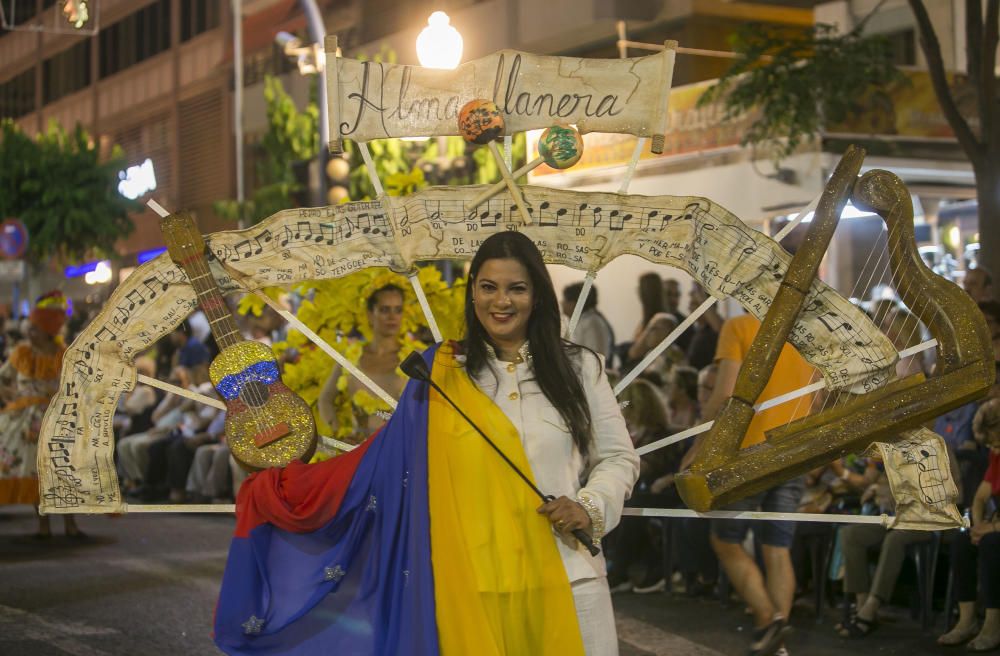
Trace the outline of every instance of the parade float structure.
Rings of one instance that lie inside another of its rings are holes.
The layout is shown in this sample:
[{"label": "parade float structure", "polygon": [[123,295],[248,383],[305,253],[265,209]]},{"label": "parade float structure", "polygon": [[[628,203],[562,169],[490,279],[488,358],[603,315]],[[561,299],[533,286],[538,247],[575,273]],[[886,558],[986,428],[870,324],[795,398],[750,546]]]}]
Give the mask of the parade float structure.
[{"label": "parade float structure", "polygon": [[[663,146],[676,44],[670,41],[654,56],[608,60],[544,56],[505,50],[446,71],[337,57],[336,37],[328,37],[325,45],[330,152],[340,152],[346,138],[358,144],[377,195],[375,200],[281,211],[249,229],[204,235],[207,268],[222,293],[257,293],[260,289],[340,276],[376,265],[408,275],[436,341],[460,335],[441,335],[414,271],[417,262],[471,258],[482,240],[500,230],[519,230],[534,240],[546,262],[585,271],[584,296],[605,264],[625,253],[684,270],[712,295],[617,385],[618,394],[715,301],[729,296],[763,323],[742,370],[736,390],[718,420],[647,445],[642,454],[706,431],[705,445],[689,470],[677,475],[678,488],[691,510],[628,509],[629,514],[693,514],[713,509],[841,456],[879,444],[900,509],[896,518],[795,517],[817,521],[864,521],[918,528],[939,528],[960,523],[943,440],[921,426],[935,416],[985,394],[995,379],[990,336],[975,303],[951,283],[931,273],[920,260],[913,237],[910,196],[902,182],[888,171],[871,171],[858,178],[865,153],[853,148],[844,156],[820,197],[798,215],[816,210],[803,245],[793,258],[778,243],[794,223],[774,239],[758,232],[707,197],[629,195],[627,190],[646,139],[657,153]],[[166,511],[206,511],[209,507],[128,505],[120,496],[114,464],[112,418],[120,396],[139,380],[185,394],[161,382],[137,376],[133,359],[180,323],[198,304],[197,282],[165,254],[141,266],[117,288],[96,320],[82,332],[66,353],[60,388],[45,417],[38,455],[42,513]],[[895,379],[899,353],[862,310],[815,277],[818,267],[847,200],[881,215],[887,225],[892,279],[906,304],[928,327],[934,338],[908,353],[936,347],[938,367],[932,376]],[[496,186],[432,187],[406,197],[386,196],[366,146],[371,139],[460,134],[459,117],[467,103],[481,101],[493,104],[501,120],[487,126],[485,144],[499,162],[504,181]],[[493,137],[509,140],[513,132],[554,127],[555,140],[545,162],[570,165],[578,134],[595,131],[635,135],[639,143],[617,193],[579,192],[516,184],[530,165],[514,172]],[[739,442],[755,410],[810,394],[826,386],[837,401],[815,414],[770,432],[766,443],[740,451]],[[758,399],[786,339],[822,374],[822,381],[781,399]],[[284,318],[392,406],[396,403],[293,315],[266,298]],[[570,337],[584,303],[581,299],[569,324]]]}]

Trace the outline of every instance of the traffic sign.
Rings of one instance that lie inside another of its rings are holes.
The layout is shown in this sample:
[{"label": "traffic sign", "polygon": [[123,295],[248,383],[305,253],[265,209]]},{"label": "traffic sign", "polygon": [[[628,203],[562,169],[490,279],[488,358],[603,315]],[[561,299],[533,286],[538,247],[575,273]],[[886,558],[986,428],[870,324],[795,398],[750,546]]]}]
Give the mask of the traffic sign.
[{"label": "traffic sign", "polygon": [[20,220],[11,218],[3,221],[0,225],[0,256],[6,259],[16,259],[21,257],[25,254],[28,244],[28,232],[24,224]]}]

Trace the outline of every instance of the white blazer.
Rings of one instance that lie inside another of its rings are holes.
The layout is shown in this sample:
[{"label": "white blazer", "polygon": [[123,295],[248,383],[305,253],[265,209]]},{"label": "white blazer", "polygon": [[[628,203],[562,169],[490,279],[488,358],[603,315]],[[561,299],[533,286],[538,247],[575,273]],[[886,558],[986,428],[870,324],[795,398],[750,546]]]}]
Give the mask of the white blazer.
[{"label": "white blazer", "polygon": [[[580,378],[590,409],[594,437],[586,461],[576,448],[567,426],[556,408],[551,404],[535,381],[528,343],[521,348],[521,363],[499,362],[490,349],[489,369],[485,368],[471,378],[494,401],[518,430],[536,484],[543,493],[558,497],[563,495],[581,502],[594,524],[595,542],[619,523],[624,502],[629,496],[639,474],[639,462],[618,404],[598,356],[582,348],[569,357]],[[604,554],[594,557],[574,539],[561,538],[556,541],[570,582],[606,576]]]}]

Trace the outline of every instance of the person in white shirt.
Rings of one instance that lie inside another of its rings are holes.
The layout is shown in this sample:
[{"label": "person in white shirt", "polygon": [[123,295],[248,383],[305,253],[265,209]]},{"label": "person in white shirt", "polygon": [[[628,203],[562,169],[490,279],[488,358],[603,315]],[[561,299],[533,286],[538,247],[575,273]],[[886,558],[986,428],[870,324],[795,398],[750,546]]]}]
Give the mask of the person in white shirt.
[{"label": "person in white shirt", "polygon": [[[592,287],[589,294],[584,302],[584,306],[573,334],[571,338],[574,343],[581,345],[603,356],[606,365],[610,367],[615,345],[613,328],[601,312],[597,310],[598,292],[596,287]],[[582,291],[583,283],[577,282],[564,287],[562,295],[562,310],[567,319],[571,318]]]},{"label": "person in white shirt", "polygon": [[560,339],[559,302],[539,251],[528,237],[516,231],[495,234],[482,243],[471,264],[466,295],[465,367],[471,379],[497,404],[518,430],[537,487],[558,498],[537,508],[549,519],[571,586],[587,656],[618,654],[617,636],[603,555],[592,557],[573,537],[571,531],[579,528],[591,534],[595,542],[619,523],[624,503],[638,477],[639,463],[618,404],[608,382],[600,356],[587,349]]}]

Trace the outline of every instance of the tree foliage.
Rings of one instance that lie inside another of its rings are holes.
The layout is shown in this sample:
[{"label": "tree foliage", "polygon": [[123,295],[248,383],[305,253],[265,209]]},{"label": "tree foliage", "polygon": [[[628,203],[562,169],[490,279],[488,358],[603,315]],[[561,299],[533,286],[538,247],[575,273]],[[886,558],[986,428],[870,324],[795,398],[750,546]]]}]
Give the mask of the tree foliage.
[{"label": "tree foliage", "polygon": [[243,220],[253,225],[277,212],[294,206],[293,196],[303,189],[295,177],[294,164],[315,158],[319,151],[319,109],[314,101],[309,102],[304,111],[300,111],[277,77],[266,76],[264,87],[268,128],[260,144],[264,156],[258,159],[255,172],[257,184],[249,199],[241,203],[236,200],[225,200],[216,202],[214,208],[219,215],[234,220]]},{"label": "tree foliage", "polygon": [[[752,108],[759,108],[761,114],[743,139],[744,144],[774,144],[776,159],[789,155],[802,140],[818,133],[824,125],[836,124],[855,108],[854,100],[863,98],[865,90],[900,79],[892,66],[886,42],[878,37],[864,37],[865,18],[848,34],[836,37],[831,26],[821,24],[797,37],[758,27],[748,27],[735,38],[734,49],[744,55],[701,100],[702,104],[723,97],[728,120]],[[940,41],[924,0],[907,0],[915,21],[928,72],[941,110],[975,173],[980,235],[980,265],[1000,272],[1000,149],[1000,88],[996,74],[997,50],[1000,39],[1000,0],[966,0],[964,22],[968,86],[973,90],[975,108],[964,114],[960,108],[955,87],[949,83]],[[994,285],[994,292],[1000,295],[1000,285]]]},{"label": "tree foliage", "polygon": [[119,173],[126,165],[121,149],[114,146],[110,157],[103,159],[89,134],[79,125],[69,133],[53,121],[46,132],[34,139],[27,135],[10,119],[0,122],[0,212],[0,218],[19,218],[27,227],[29,234],[28,257],[37,263],[56,258],[72,261],[95,256],[106,256],[112,253],[115,242],[135,229],[128,213],[139,209],[139,204],[124,197],[118,192]]},{"label": "tree foliage", "polygon": [[870,88],[904,80],[903,76],[893,64],[888,40],[879,36],[862,36],[863,23],[849,33],[838,36],[833,25],[818,24],[799,33],[764,25],[750,24],[741,28],[731,39],[733,50],[743,56],[699,100],[700,106],[722,98],[725,108],[724,120],[730,120],[753,110],[757,111],[756,117],[743,137],[742,144],[767,145],[776,161],[793,153],[801,143],[819,133],[824,125],[839,123],[861,109],[861,100]]}]

